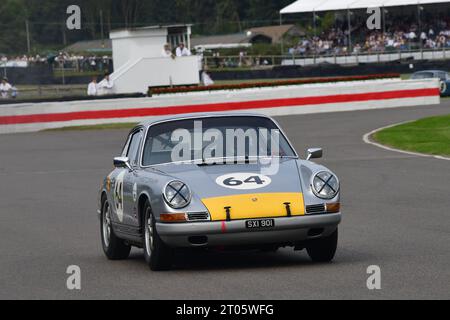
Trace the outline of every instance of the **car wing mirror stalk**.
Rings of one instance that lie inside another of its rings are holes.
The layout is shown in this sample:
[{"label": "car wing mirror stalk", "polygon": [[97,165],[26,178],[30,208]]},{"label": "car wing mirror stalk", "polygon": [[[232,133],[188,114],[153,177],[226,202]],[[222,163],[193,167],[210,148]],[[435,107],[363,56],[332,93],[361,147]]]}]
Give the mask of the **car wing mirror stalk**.
[{"label": "car wing mirror stalk", "polygon": [[323,157],[323,149],[321,148],[311,148],[307,150],[307,159],[308,161],[312,159],[318,159]]},{"label": "car wing mirror stalk", "polygon": [[118,157],[114,158],[114,166],[117,168],[126,168],[130,170],[131,171],[133,171],[133,169],[130,164],[129,158],[125,157]]}]

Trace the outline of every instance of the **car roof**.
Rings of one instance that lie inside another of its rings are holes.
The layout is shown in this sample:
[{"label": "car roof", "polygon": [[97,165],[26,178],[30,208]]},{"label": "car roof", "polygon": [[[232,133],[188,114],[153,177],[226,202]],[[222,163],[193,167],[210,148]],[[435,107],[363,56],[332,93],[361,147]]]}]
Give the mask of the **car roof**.
[{"label": "car roof", "polygon": [[421,71],[416,72],[413,74],[428,73],[438,73],[442,72],[447,73],[449,72],[442,70],[423,70]]},{"label": "car roof", "polygon": [[267,118],[273,120],[272,118],[266,115],[258,113],[233,112],[222,113],[218,112],[210,112],[208,113],[193,113],[173,115],[164,116],[156,117],[149,119],[140,123],[139,126],[144,126],[146,127],[151,126],[157,123],[174,121],[188,119],[200,119],[214,117],[260,117]]}]

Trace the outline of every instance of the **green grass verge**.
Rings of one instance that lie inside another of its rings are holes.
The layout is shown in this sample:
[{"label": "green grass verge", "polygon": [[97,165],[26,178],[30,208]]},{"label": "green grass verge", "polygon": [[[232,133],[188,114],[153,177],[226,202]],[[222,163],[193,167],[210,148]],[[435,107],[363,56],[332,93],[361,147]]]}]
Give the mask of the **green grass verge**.
[{"label": "green grass verge", "polygon": [[401,74],[401,79],[404,80],[409,80],[410,79],[412,74]]},{"label": "green grass verge", "polygon": [[382,144],[403,150],[428,154],[434,155],[449,156],[450,154],[450,113],[449,115],[427,118],[383,130],[373,135],[374,140]]},{"label": "green grass verge", "polygon": [[101,130],[123,130],[127,129],[130,130],[136,126],[138,124],[134,123],[112,123],[112,124],[90,125],[80,126],[66,127],[60,128],[43,130],[46,132],[65,131],[80,131]]}]

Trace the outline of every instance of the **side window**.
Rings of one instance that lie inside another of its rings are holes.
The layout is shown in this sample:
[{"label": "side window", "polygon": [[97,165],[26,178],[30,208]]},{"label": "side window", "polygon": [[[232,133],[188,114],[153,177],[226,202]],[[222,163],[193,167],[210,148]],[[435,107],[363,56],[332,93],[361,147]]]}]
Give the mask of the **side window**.
[{"label": "side window", "polygon": [[137,166],[139,161],[139,155],[140,147],[143,136],[143,131],[141,130],[132,135],[131,137],[126,156],[129,158],[131,166]]},{"label": "side window", "polygon": [[129,147],[131,138],[131,137],[130,135],[127,139],[127,140],[123,148],[121,155],[121,157],[126,157],[128,152]]}]

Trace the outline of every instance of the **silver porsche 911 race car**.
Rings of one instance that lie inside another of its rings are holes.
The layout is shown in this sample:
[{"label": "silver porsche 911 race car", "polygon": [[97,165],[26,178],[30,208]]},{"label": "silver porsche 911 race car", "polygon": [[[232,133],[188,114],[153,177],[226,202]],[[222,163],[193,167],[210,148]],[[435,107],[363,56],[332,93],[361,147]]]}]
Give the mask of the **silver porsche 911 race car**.
[{"label": "silver porsche 911 race car", "polygon": [[114,159],[115,169],[105,178],[99,193],[99,215],[102,246],[107,257],[114,260],[128,258],[132,246],[143,248],[145,259],[152,270],[166,270],[171,267],[173,255],[178,248],[225,248],[260,249],[270,251],[289,246],[299,250],[306,249],[312,260],[318,262],[328,262],[334,258],[338,239],[338,225],[341,221],[340,204],[340,187],[338,177],[328,169],[308,160],[322,157],[322,149],[309,149],[306,160],[300,159],[290,143],[275,121],[266,116],[251,114],[199,114],[168,117],[143,123],[132,130],[120,156]]}]

